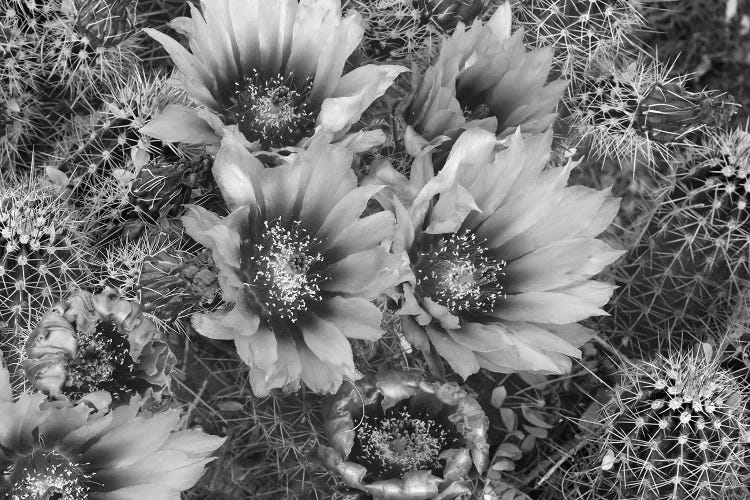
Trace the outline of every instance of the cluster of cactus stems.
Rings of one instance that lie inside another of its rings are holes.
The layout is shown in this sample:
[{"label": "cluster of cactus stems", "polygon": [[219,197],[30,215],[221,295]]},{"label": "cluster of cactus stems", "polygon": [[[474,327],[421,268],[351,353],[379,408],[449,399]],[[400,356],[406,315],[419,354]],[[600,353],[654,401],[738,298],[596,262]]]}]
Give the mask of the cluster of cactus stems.
[{"label": "cluster of cactus stems", "polygon": [[[733,497],[749,459],[748,394],[740,377],[722,366],[722,358],[706,347],[690,350],[688,345],[729,330],[736,318],[736,305],[746,297],[750,274],[750,130],[726,126],[739,109],[731,94],[710,90],[692,91],[687,77],[674,74],[674,67],[641,53],[636,32],[648,28],[643,3],[620,0],[511,0],[515,28],[522,28],[527,47],[554,47],[551,79],[563,78],[570,82],[559,111],[560,151],[578,149],[602,188],[601,160],[614,160],[633,182],[648,177],[624,206],[614,235],[629,252],[606,272],[618,288],[606,309],[609,316],[592,323],[616,348],[632,357],[646,357],[670,344],[670,354],[627,365],[609,401],[600,410],[597,430],[586,446],[586,458],[566,465],[580,499],[706,500]],[[196,310],[209,313],[221,305],[221,281],[211,251],[190,240],[176,221],[186,204],[212,204],[214,149],[162,142],[139,131],[169,104],[192,106],[189,99],[150,58],[158,52],[139,31],[149,17],[171,19],[188,8],[181,0],[147,0],[148,9],[133,0],[0,0],[0,346],[10,367],[20,366],[25,338],[44,312],[76,289],[113,287],[121,297],[137,301],[146,315],[175,337],[191,332],[188,319]],[[206,377],[235,385],[206,396],[222,416],[237,414],[252,426],[234,429],[233,452],[276,460],[280,477],[303,498],[308,467],[304,459],[318,444],[318,397],[303,391],[300,396],[244,399],[250,391],[246,374],[222,360],[215,365],[201,361]],[[364,40],[349,62],[403,64],[418,71],[433,62],[441,43],[460,23],[467,26],[487,20],[501,0],[342,0],[342,9],[363,17]],[[357,430],[371,433],[362,448],[372,463],[384,460],[383,450],[395,440],[415,463],[439,470],[441,431],[407,413],[410,427],[389,419],[384,431],[363,417]],[[392,302],[379,297],[386,334],[378,345],[357,338],[351,342],[357,359],[369,370],[381,361],[425,366],[405,339]],[[402,166],[413,160],[397,140],[393,129],[385,147],[373,153]],[[362,117],[397,130],[396,117],[388,108]],[[240,441],[246,433],[266,442],[257,448]],[[229,490],[245,496],[257,493],[230,485]],[[212,342],[206,352],[221,352],[224,344]],[[229,482],[219,469],[210,480]]]}]

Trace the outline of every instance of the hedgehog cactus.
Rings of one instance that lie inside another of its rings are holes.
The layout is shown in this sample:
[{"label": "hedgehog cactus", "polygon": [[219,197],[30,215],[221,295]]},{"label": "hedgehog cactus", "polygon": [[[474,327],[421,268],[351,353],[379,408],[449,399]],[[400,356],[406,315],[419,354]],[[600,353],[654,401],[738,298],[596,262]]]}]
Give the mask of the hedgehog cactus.
[{"label": "hedgehog cactus", "polygon": [[604,320],[604,328],[615,332],[624,342],[634,336],[651,344],[656,340],[655,331],[670,335],[672,331],[688,331],[697,336],[714,331],[726,331],[730,324],[734,303],[740,299],[750,275],[748,244],[750,240],[750,212],[748,208],[748,195],[750,167],[750,133],[743,129],[713,133],[707,136],[703,147],[695,148],[676,171],[664,174],[659,180],[661,192],[630,229],[637,237],[623,263],[615,272],[615,280],[620,286],[612,303],[611,317]]},{"label": "hedgehog cactus", "polygon": [[133,34],[136,21],[132,3],[115,0],[54,0],[50,2],[52,11],[51,20],[45,23],[45,28],[38,40],[38,53],[42,55],[47,83],[52,83],[91,109],[96,108],[102,88],[109,88],[135,69],[138,60],[137,51],[139,43]]},{"label": "hedgehog cactus", "polygon": [[87,257],[85,240],[81,231],[81,224],[72,208],[68,206],[64,199],[50,188],[34,183],[15,185],[3,185],[0,197],[0,295],[3,301],[0,319],[8,322],[12,319],[26,327],[34,316],[40,314],[71,289],[81,284],[86,275]]},{"label": "hedgehog cactus", "polygon": [[537,47],[552,46],[556,53],[555,67],[567,79],[578,81],[594,60],[603,55],[625,54],[633,51],[632,33],[645,25],[643,18],[631,1],[625,0],[515,0],[513,4],[516,23],[524,29],[527,43]]},{"label": "hedgehog cactus", "polygon": [[365,58],[375,60],[419,59],[420,53],[427,51],[425,55],[429,60],[430,51],[438,45],[444,33],[450,34],[459,22],[468,24],[482,13],[487,2],[481,0],[349,0],[343,6],[361,14],[366,25],[365,38],[361,49]]},{"label": "hedgehog cactus", "polygon": [[748,391],[744,382],[720,366],[720,356],[715,356],[708,345],[704,343],[703,348],[657,358],[654,362],[642,362],[625,369],[622,385],[615,388],[613,398],[600,409],[605,426],[599,439],[601,466],[600,487],[616,493],[618,499],[674,500],[731,498],[731,490],[740,484],[739,475],[745,471],[750,439]]},{"label": "hedgehog cactus", "polygon": [[596,157],[606,156],[632,166],[639,163],[652,165],[657,161],[671,159],[681,150],[692,146],[696,132],[710,130],[725,125],[738,109],[732,96],[715,91],[689,92],[684,88],[684,78],[668,78],[669,69],[658,62],[641,57],[636,60],[618,58],[598,60],[595,66],[588,72],[577,93],[569,98],[567,103],[570,113],[568,120],[572,127],[574,137],[587,144],[592,155]]}]

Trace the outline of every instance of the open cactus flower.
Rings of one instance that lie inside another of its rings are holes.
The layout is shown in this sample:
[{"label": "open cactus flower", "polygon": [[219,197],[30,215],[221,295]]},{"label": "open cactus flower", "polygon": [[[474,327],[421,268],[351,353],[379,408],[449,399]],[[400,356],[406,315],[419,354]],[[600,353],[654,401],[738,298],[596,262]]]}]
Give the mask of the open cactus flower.
[{"label": "open cactus flower", "polygon": [[[340,0],[211,0],[201,2],[202,11],[191,5],[191,17],[172,20],[171,26],[188,37],[189,51],[167,35],[152,29],[144,30],[165,48],[177,67],[180,84],[201,108],[171,104],[143,129],[144,133],[165,141],[218,145],[226,126],[236,126],[254,150],[292,147],[314,134],[317,127],[341,140],[374,100],[381,96],[405,68],[397,65],[366,65],[342,74],[347,60],[364,37],[364,26],[357,12],[342,18]],[[381,130],[355,135],[365,149],[385,139]]]},{"label": "open cactus flower", "polygon": [[178,409],[156,414],[143,414],[138,396],[129,403],[113,409],[93,410],[86,402],[49,404],[41,393],[20,395],[17,401],[0,400],[0,492],[1,498],[17,500],[59,499],[64,500],[172,500],[180,498],[180,493],[192,487],[202,475],[205,465],[214,460],[210,456],[225,440],[196,430],[180,430],[180,417]]},{"label": "open cactus flower", "polygon": [[211,251],[218,270],[223,299],[230,306],[223,310],[192,315],[191,322],[196,331],[209,338],[233,341],[240,357],[250,367],[249,378],[255,396],[267,395],[271,389],[297,390],[302,382],[317,393],[334,393],[345,379],[359,379],[349,339],[376,340],[381,337],[381,311],[370,301],[397,285],[409,266],[404,252],[392,253],[386,248],[395,231],[395,217],[387,210],[360,217],[370,199],[381,187],[357,187],[357,179],[351,167],[353,154],[346,148],[317,137],[308,148],[285,165],[266,169],[234,136],[226,136],[212,169],[231,214],[224,217],[194,205],[182,219],[187,233]]},{"label": "open cactus flower", "polygon": [[475,20],[468,30],[461,22],[451,37],[444,40],[437,60],[426,71],[404,111],[404,121],[426,140],[430,141],[442,135],[447,135],[454,139],[463,129],[479,127],[501,135],[511,134],[519,126],[524,133],[541,133],[551,126],[556,116],[556,107],[565,90],[567,82],[559,80],[546,84],[553,58],[551,47],[528,52],[524,46],[522,30],[511,35],[511,6],[507,2],[500,6],[488,21]]},{"label": "open cactus flower", "polygon": [[77,291],[64,301],[57,304],[43,317],[26,342],[26,356],[23,366],[26,377],[32,387],[56,399],[78,400],[85,397],[98,401],[106,400],[110,396],[116,401],[128,399],[132,394],[148,395],[158,400],[169,387],[170,374],[177,361],[154,322],[145,317],[138,304],[121,298],[110,288],[97,295],[86,291]]},{"label": "open cactus flower", "polygon": [[382,371],[376,375],[343,387],[326,401],[323,412],[324,426],[329,445],[319,448],[319,457],[330,472],[340,478],[348,487],[365,492],[377,500],[444,500],[458,498],[471,492],[466,481],[472,473],[483,472],[488,464],[487,434],[489,422],[477,401],[456,384],[429,381],[417,372]]},{"label": "open cactus flower", "polygon": [[408,251],[412,275],[403,285],[400,313],[406,338],[416,347],[444,358],[457,373],[465,378],[483,368],[498,372],[530,371],[551,374],[568,373],[572,358],[580,358],[579,348],[594,332],[576,322],[607,313],[600,308],[608,302],[614,286],[591,278],[623,253],[595,237],[608,226],[618,210],[619,200],[610,196],[608,189],[597,190],[579,186],[565,187],[573,164],[545,170],[551,141],[551,132],[523,139],[519,131],[499,145],[495,134],[476,127],[463,133],[454,144],[442,170],[434,175],[430,147],[425,147],[412,164],[409,179],[385,162],[373,171],[367,182],[391,186],[379,199],[394,210],[398,225],[393,252]]}]

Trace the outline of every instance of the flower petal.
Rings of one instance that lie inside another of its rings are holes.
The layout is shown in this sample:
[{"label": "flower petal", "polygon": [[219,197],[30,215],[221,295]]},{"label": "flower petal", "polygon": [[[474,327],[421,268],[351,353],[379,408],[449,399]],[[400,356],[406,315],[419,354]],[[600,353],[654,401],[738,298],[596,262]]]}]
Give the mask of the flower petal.
[{"label": "flower petal", "polygon": [[179,411],[167,411],[148,418],[136,418],[110,430],[81,454],[87,462],[95,464],[100,468],[110,468],[123,467],[141,460],[158,450],[166,441],[171,431],[176,429],[179,422]]},{"label": "flower petal", "polygon": [[403,66],[391,65],[365,65],[357,68],[341,77],[332,95],[322,103],[317,123],[332,134],[339,134],[348,131],[351,126],[359,120],[363,112],[392,85],[395,79],[402,73],[409,70]]},{"label": "flower petal", "polygon": [[512,332],[516,339],[533,348],[547,351],[558,352],[577,359],[581,359],[581,354],[580,350],[552,332],[541,327],[527,322],[506,322],[505,326]]},{"label": "flower petal", "polygon": [[219,139],[212,127],[204,120],[199,117],[195,109],[179,104],[169,104],[157,115],[138,131],[143,134],[168,143],[179,142],[191,144],[218,145]]},{"label": "flower petal", "polygon": [[360,216],[366,208],[369,201],[375,194],[382,190],[383,186],[377,185],[369,185],[355,188],[342,197],[330,211],[325,220],[317,232],[316,236],[324,241],[331,240],[337,236],[345,229],[359,219]]},{"label": "flower petal", "polygon": [[328,262],[332,262],[358,252],[367,250],[379,245],[383,242],[392,240],[396,229],[395,216],[390,212],[379,212],[356,221],[345,229],[334,239],[329,243],[329,247],[324,254]]},{"label": "flower petal", "polygon": [[378,247],[369,250],[352,254],[326,267],[323,272],[324,281],[321,285],[321,290],[355,294],[365,298],[373,298],[381,293],[387,288],[395,285],[399,282],[406,263],[404,254],[392,254],[382,247]]},{"label": "flower petal", "polygon": [[293,29],[295,24],[295,17],[298,5],[297,0],[256,0],[258,11],[258,31],[260,63],[264,76],[275,76],[281,73],[282,67],[291,51]]},{"label": "flower petal", "polygon": [[480,367],[473,351],[456,343],[445,330],[428,325],[425,330],[432,344],[435,348],[438,354],[445,359],[456,372],[464,379],[478,371]]},{"label": "flower petal", "polygon": [[564,325],[546,324],[536,324],[540,327],[550,331],[567,342],[569,344],[576,347],[580,347],[581,346],[590,340],[596,335],[596,331],[590,328],[584,326],[578,323],[572,323]]},{"label": "flower petal", "polygon": [[467,322],[462,324],[459,329],[451,330],[447,330],[448,334],[459,344],[474,351],[481,352],[486,352],[495,351],[505,347],[510,347],[515,342],[509,337],[511,333],[510,329],[502,324],[494,323],[487,324]]},{"label": "flower petal", "polygon": [[[346,18],[339,20],[333,30],[326,33],[322,33],[322,37],[314,42],[319,54],[312,91],[310,97],[312,104],[322,105],[325,99],[333,94],[341,77],[346,61],[359,44],[364,36],[364,27],[361,16],[354,10]],[[336,1],[336,17],[340,16],[340,6]],[[329,0],[316,0],[321,3],[329,3]]]},{"label": "flower petal", "polygon": [[356,187],[357,179],[351,167],[353,159],[353,154],[341,147],[331,146],[326,141],[310,145],[300,158],[303,163],[300,168],[305,168],[306,172],[301,181],[304,185],[304,196],[300,210],[299,217],[306,229],[312,233],[316,233],[335,205]]},{"label": "flower petal", "polygon": [[298,344],[298,353],[301,366],[301,377],[306,386],[315,392],[321,394],[331,394],[336,392],[340,387],[343,381],[343,375],[340,369],[333,365],[322,361],[304,344]]},{"label": "flower petal", "polygon": [[223,138],[221,146],[215,158],[212,170],[215,179],[225,201],[231,211],[243,205],[254,205],[263,208],[263,198],[260,190],[259,179],[264,168],[263,164],[251,154],[247,150],[232,134]]},{"label": "flower petal", "polygon": [[488,248],[498,247],[524,231],[554,210],[561,195],[562,189],[567,182],[572,164],[565,167],[551,169],[543,173],[535,184],[519,194],[488,217],[478,228],[477,233],[486,239]]},{"label": "flower petal", "polygon": [[249,371],[249,379],[253,394],[257,397],[264,397],[268,395],[271,389],[278,388],[282,388],[292,390],[299,388],[299,382],[302,369],[295,341],[287,337],[277,337],[277,359],[275,363],[266,370],[260,369],[256,367],[251,367]]},{"label": "flower petal", "polygon": [[330,321],[321,318],[314,314],[307,314],[300,323],[300,326],[306,346],[322,361],[328,363],[334,366],[341,366],[345,368],[344,373],[354,373],[354,369],[353,354],[349,342],[342,332]]},{"label": "flower petal", "polygon": [[583,186],[572,186],[564,189],[561,198],[554,211],[542,219],[525,231],[503,245],[498,251],[503,254],[506,260],[511,260],[534,250],[548,245],[554,242],[574,237],[582,237],[586,236],[575,236],[596,220],[605,202],[609,198],[610,188],[599,191]]},{"label": "flower petal", "polygon": [[557,242],[534,251],[508,264],[504,271],[506,277],[503,281],[504,289],[509,293],[534,292],[551,290],[567,286],[586,280],[620,257],[625,252],[615,250],[606,243],[600,240],[592,238],[577,238]]},{"label": "flower petal", "polygon": [[334,324],[338,330],[348,338],[353,338],[374,341],[379,339],[383,334],[381,327],[382,315],[380,309],[368,300],[360,298],[347,298],[336,296],[324,302],[319,308],[317,312],[321,317]]},{"label": "flower petal", "polygon": [[233,340],[236,334],[235,330],[222,324],[222,319],[228,313],[225,311],[217,311],[206,314],[200,313],[196,313],[192,315],[190,321],[193,328],[200,334],[208,338],[219,340]]},{"label": "flower petal", "polygon": [[296,18],[293,28],[292,47],[285,72],[294,75],[302,80],[314,76],[321,53],[321,41],[335,29],[337,19],[340,14],[340,9],[335,0],[302,0],[299,4],[296,14]]},{"label": "flower petal", "polygon": [[505,300],[499,302],[496,310],[490,314],[495,317],[510,321],[526,321],[540,323],[566,324],[580,321],[591,316],[607,316],[606,312],[598,308],[587,300],[558,292],[529,292],[516,295],[508,295]]}]

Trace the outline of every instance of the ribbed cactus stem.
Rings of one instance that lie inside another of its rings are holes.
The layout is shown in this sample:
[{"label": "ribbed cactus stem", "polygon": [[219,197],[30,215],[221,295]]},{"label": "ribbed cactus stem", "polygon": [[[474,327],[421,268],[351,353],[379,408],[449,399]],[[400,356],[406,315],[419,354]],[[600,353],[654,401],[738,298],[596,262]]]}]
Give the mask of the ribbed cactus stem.
[{"label": "ribbed cactus stem", "polygon": [[622,384],[615,388],[613,397],[601,410],[604,428],[601,440],[601,454],[602,480],[623,498],[641,498],[655,500],[718,498],[739,485],[747,457],[747,444],[750,440],[748,421],[748,392],[739,378],[720,366],[720,360],[705,343],[702,349],[671,353],[652,362],[641,362],[624,370]]}]

